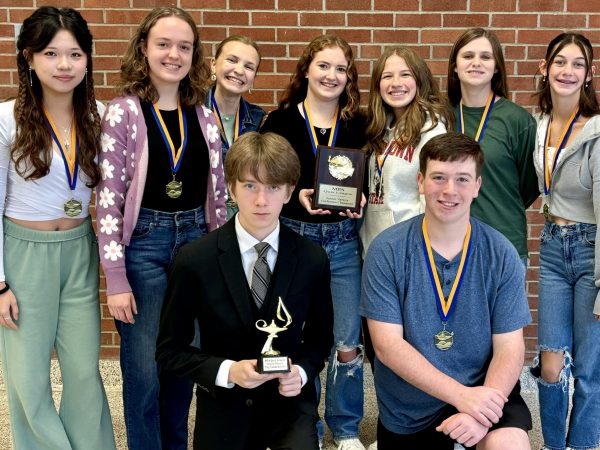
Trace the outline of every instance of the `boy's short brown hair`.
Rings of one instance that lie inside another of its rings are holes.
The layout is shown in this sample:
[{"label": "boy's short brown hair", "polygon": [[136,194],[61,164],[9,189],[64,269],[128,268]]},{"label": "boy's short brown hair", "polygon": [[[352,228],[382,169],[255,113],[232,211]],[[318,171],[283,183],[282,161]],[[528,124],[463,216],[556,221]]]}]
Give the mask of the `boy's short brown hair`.
[{"label": "boy's short brown hair", "polygon": [[476,164],[476,176],[480,177],[484,162],[484,155],[478,143],[474,140],[466,135],[452,131],[448,132],[448,133],[436,136],[429,140],[422,148],[420,154],[420,171],[423,176],[426,174],[427,164],[430,160],[446,162],[464,161],[471,158]]},{"label": "boy's short brown hair", "polygon": [[226,183],[234,187],[236,181],[243,181],[243,177],[249,173],[260,183],[272,185],[286,185],[295,186],[300,176],[300,163],[297,155],[287,140],[280,135],[270,132],[262,134],[257,132],[250,132],[244,134],[235,141],[227,153],[224,166]]}]

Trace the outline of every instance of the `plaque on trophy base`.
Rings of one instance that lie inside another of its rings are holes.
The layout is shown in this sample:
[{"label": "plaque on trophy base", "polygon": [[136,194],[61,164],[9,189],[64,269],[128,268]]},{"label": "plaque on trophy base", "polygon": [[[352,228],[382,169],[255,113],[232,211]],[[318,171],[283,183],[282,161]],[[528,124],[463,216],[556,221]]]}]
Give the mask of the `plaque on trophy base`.
[{"label": "plaque on trophy base", "polygon": [[289,358],[285,356],[268,355],[263,353],[259,356],[257,364],[257,371],[260,373],[285,373],[290,372]]},{"label": "plaque on trophy base", "polygon": [[256,328],[264,332],[268,333],[268,337],[264,345],[260,355],[257,360],[257,371],[260,373],[285,373],[290,372],[289,358],[273,348],[273,340],[278,337],[278,333],[285,331],[292,322],[292,318],[282,301],[280,296],[277,308],[276,317],[281,324],[279,326],[274,318],[269,325],[265,320],[261,319],[256,322]]}]

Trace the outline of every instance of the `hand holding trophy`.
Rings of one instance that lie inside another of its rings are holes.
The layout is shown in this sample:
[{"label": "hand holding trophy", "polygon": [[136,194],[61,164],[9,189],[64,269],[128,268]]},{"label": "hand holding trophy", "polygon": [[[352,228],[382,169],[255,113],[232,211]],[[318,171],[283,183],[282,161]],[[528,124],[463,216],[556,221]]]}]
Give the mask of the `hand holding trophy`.
[{"label": "hand holding trophy", "polygon": [[263,347],[257,363],[257,371],[264,374],[279,373],[286,373],[290,371],[289,358],[281,355],[279,351],[273,349],[273,339],[278,338],[277,334],[288,329],[289,326],[292,322],[292,318],[285,306],[280,296],[279,299],[276,314],[276,318],[285,325],[278,326],[274,318],[268,326],[266,321],[261,319],[256,322],[256,328],[261,331],[268,333],[268,337]]}]

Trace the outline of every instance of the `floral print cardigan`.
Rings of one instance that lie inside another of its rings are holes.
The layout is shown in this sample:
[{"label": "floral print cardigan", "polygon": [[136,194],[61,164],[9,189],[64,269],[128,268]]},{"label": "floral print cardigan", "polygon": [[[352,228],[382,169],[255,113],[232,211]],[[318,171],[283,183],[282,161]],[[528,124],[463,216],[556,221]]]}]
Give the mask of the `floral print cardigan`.
[{"label": "floral print cardigan", "polygon": [[[124,247],[128,245],[138,217],[146,180],[148,161],[147,130],[139,99],[135,96],[118,97],[109,103],[102,121],[101,148],[99,159],[102,177],[97,189],[97,201],[96,208],[100,259],[105,273],[107,286],[107,295],[132,292],[126,275]],[[201,129],[209,150],[210,172],[207,182],[207,197],[204,211],[207,228],[211,231],[224,224],[226,220],[225,191],[220,136],[212,111],[198,104],[196,111]]]}]

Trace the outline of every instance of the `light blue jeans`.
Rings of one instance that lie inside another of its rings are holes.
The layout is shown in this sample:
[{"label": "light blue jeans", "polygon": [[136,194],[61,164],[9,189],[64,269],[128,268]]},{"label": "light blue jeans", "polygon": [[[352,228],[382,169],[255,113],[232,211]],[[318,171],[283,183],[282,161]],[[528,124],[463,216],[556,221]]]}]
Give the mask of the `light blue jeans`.
[{"label": "light blue jeans", "polygon": [[[281,222],[300,234],[323,247],[329,257],[331,274],[331,290],[334,313],[334,344],[329,359],[326,384],[325,419],[335,440],[345,439],[358,437],[358,426],[363,416],[364,393],[363,388],[363,347],[361,343],[361,319],[358,312],[360,300],[361,265],[355,220],[347,219],[337,223],[315,224],[288,219],[281,217]],[[337,351],[349,351],[358,348],[358,355],[353,361],[346,363],[338,362]]]},{"label": "light blue jeans", "polygon": [[168,271],[180,248],[187,243],[207,233],[203,207],[194,210],[174,213],[161,212],[142,208],[129,245],[125,249],[127,276],[137,303],[138,312],[133,325],[115,321],[121,338],[120,358],[123,381],[124,416],[127,434],[128,449],[135,450],[187,450],[188,416],[193,389],[193,381],[161,371],[155,360],[156,344],[162,307],[166,288]]},{"label": "light blue jeans", "polygon": [[[535,360],[532,372],[538,379],[541,422],[545,446],[551,450],[563,450],[567,446],[573,449],[592,449],[598,446],[600,438],[600,324],[593,316],[593,309],[598,291],[594,283],[596,224],[578,224],[562,226],[547,222],[541,234],[538,322],[538,336],[539,351],[564,352],[564,366],[557,383],[548,383],[540,377],[539,357]],[[569,400],[569,373],[574,377],[574,391],[568,430],[567,419]]]}]

